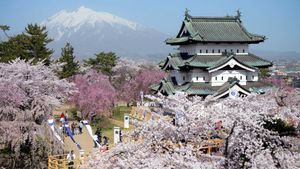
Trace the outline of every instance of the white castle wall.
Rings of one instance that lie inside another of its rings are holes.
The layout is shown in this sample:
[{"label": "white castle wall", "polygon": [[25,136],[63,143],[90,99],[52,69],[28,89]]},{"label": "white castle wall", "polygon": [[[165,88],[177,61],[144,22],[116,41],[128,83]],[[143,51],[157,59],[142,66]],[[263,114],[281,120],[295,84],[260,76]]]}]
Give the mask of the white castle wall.
[{"label": "white castle wall", "polygon": [[215,54],[219,53],[220,54],[223,52],[230,52],[242,54],[247,54],[249,49],[248,44],[238,44],[240,43],[232,44],[221,43],[219,44],[197,44],[181,45],[179,48],[180,52],[185,53],[189,53],[190,55],[199,54],[197,55],[206,54]]},{"label": "white castle wall", "polygon": [[245,70],[219,70],[215,72],[211,73],[198,69],[196,69],[189,72],[180,72],[176,70],[172,70],[170,73],[170,77],[175,77],[178,84],[178,85],[182,85],[186,82],[207,82],[211,83],[212,86],[221,86],[231,78],[237,78],[240,82],[241,85],[246,85],[248,80],[249,81],[258,81],[258,72],[252,72]]},{"label": "white castle wall", "polygon": [[244,70],[221,70],[211,73],[211,85],[214,86],[220,86],[222,85],[230,79],[228,78],[236,78],[240,81],[239,84],[244,85],[248,84],[247,83],[247,81],[258,81],[258,73],[256,72],[251,72]]}]

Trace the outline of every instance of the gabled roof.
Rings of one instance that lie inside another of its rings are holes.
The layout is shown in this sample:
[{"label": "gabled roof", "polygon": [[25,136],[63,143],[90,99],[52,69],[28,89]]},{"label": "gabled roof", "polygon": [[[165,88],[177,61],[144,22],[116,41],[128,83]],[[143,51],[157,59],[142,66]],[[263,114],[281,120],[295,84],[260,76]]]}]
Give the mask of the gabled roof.
[{"label": "gabled roof", "polygon": [[178,34],[175,38],[166,39],[166,43],[172,45],[176,45],[201,42],[205,43],[209,42],[214,43],[218,42],[241,43],[257,43],[262,42],[266,39],[265,36],[249,33],[243,25],[239,15],[237,16],[213,17],[194,17],[187,14],[183,22],[180,30]]},{"label": "gabled roof", "polygon": [[179,69],[182,67],[187,66],[192,67],[203,68],[209,70],[214,68],[225,63],[232,58],[233,56],[236,61],[245,66],[247,66],[250,68],[255,68],[268,67],[272,66],[272,63],[259,57],[249,53],[250,54],[242,55],[236,55],[228,56],[228,54],[216,55],[194,55],[186,56],[186,54],[178,53],[176,54],[170,54],[163,64],[159,64],[163,70],[172,69]]},{"label": "gabled roof", "polygon": [[228,65],[231,67],[234,67],[236,65],[241,68],[252,72],[255,72],[256,68],[245,64],[242,62],[241,62],[235,58],[235,55],[232,55],[228,57],[225,57],[221,59],[217,62],[216,63],[216,64],[206,69],[210,72],[208,73],[210,73],[218,70],[223,68],[224,67]]},{"label": "gabled roof", "polygon": [[232,81],[224,83],[213,95],[213,97],[219,98],[222,97],[228,93],[229,94],[231,88],[233,88],[235,86],[240,89],[239,90],[239,91],[247,95],[251,93],[247,88],[245,88],[238,83],[240,82],[236,79],[233,79]]},{"label": "gabled roof", "polygon": [[175,85],[170,81],[166,79],[163,79],[159,84],[153,85],[149,88],[155,93],[159,92],[165,95],[171,95],[175,94],[176,91],[185,92],[190,96],[197,95],[203,96],[212,95],[215,97],[223,96],[231,88],[236,85],[238,87],[239,87],[244,94],[248,94],[251,92],[259,93],[264,92],[272,87],[271,85],[261,82],[247,82],[247,85],[240,85],[238,80],[237,79],[233,79],[229,82],[225,82],[222,86],[211,86],[211,83],[195,82],[189,82],[182,85]]},{"label": "gabled roof", "polygon": [[162,79],[160,83],[156,85],[152,85],[151,84],[150,89],[156,93],[159,92],[163,93],[161,94],[170,95],[175,94],[176,90],[175,91],[173,83],[164,78],[165,79]]}]

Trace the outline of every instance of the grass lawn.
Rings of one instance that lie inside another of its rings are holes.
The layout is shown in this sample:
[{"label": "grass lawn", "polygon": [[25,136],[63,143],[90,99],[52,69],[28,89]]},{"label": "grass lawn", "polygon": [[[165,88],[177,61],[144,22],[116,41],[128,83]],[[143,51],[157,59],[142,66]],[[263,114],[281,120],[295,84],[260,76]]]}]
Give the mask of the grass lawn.
[{"label": "grass lawn", "polygon": [[100,126],[102,130],[102,136],[107,136],[109,139],[109,144],[113,144],[113,128],[116,127],[120,127],[123,131],[124,118],[124,114],[128,113],[129,114],[131,110],[131,107],[123,106],[118,106],[113,110],[113,114],[111,118],[102,118],[98,120],[97,119],[97,124],[93,125],[93,132],[95,132],[98,125],[99,126]]}]

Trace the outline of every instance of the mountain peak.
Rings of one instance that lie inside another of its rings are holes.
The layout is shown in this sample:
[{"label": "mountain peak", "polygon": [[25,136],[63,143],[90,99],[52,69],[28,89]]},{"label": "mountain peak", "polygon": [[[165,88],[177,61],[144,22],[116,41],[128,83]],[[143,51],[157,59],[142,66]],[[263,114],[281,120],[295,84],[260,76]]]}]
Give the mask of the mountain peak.
[{"label": "mountain peak", "polygon": [[41,23],[44,25],[51,28],[56,27],[62,28],[60,29],[66,28],[71,29],[69,28],[79,29],[79,27],[83,25],[90,24],[94,26],[97,23],[103,23],[103,22],[107,23],[111,25],[120,25],[128,27],[131,29],[135,30],[137,28],[138,24],[134,22],[130,21],[106,12],[97,12],[89,8],[82,6],[77,9],[77,10],[72,12],[68,12],[65,10],[63,10],[57,13]]},{"label": "mountain peak", "polygon": [[96,12],[91,9],[84,6],[80,6],[77,10],[77,12]]}]

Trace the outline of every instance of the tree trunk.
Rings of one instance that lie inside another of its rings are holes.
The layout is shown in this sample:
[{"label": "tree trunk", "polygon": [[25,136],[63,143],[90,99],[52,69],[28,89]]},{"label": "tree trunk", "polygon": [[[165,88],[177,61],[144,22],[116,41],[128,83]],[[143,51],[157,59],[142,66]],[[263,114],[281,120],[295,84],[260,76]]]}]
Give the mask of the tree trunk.
[{"label": "tree trunk", "polygon": [[234,129],[236,125],[237,122],[235,121],[233,124],[233,125],[227,138],[226,137],[225,146],[224,154],[225,160],[225,164],[224,165],[225,169],[228,169],[229,168],[228,163],[228,152],[229,140],[232,135],[234,131]]}]

